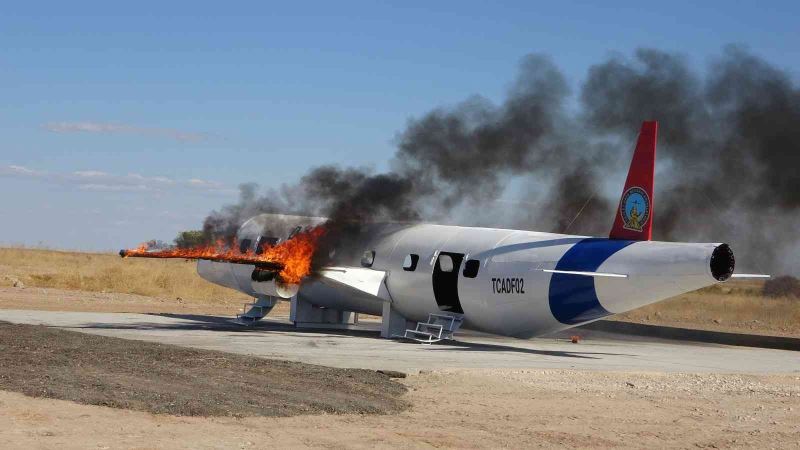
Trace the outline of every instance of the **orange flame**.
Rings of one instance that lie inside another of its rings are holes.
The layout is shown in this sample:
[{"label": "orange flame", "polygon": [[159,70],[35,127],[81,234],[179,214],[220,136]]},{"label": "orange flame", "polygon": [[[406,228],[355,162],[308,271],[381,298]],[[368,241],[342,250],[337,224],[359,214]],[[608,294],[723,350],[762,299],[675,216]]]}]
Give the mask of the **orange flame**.
[{"label": "orange flame", "polygon": [[238,244],[235,240],[232,246],[227,246],[220,240],[216,244],[189,248],[172,248],[163,250],[149,251],[146,243],[142,244],[135,249],[122,250],[119,255],[126,257],[196,259],[245,264],[251,264],[276,270],[281,281],[288,284],[299,284],[311,271],[312,259],[320,238],[325,234],[324,226],[317,226],[298,233],[293,237],[273,246],[262,247],[260,254],[256,254],[252,248],[243,253],[238,250]]}]

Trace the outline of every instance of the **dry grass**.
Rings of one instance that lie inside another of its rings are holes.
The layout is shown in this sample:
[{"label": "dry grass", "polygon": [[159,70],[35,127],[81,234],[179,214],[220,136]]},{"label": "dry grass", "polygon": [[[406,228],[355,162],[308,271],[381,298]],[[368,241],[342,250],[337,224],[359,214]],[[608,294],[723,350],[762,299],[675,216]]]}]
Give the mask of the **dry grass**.
[{"label": "dry grass", "polygon": [[705,328],[732,331],[745,331],[766,334],[775,334],[800,336],[800,299],[793,297],[785,297],[771,298],[762,296],[763,283],[756,281],[733,281],[714,286],[631,311],[614,318],[621,320],[679,326],[689,324]]},{"label": "dry grass", "polygon": [[197,275],[194,262],[175,260],[124,259],[114,254],[65,252],[48,250],[17,248],[0,248],[0,285],[11,286],[15,280],[20,280],[27,286],[87,291],[137,294],[152,297],[162,297],[209,301],[224,298],[249,299],[244,294],[207,282]]}]

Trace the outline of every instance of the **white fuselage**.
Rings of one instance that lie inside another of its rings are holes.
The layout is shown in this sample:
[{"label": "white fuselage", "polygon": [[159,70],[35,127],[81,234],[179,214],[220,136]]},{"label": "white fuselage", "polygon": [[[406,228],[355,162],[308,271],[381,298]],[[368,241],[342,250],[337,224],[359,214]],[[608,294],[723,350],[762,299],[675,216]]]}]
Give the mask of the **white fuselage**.
[{"label": "white fuselage", "polygon": [[[374,252],[374,260],[368,269],[385,272],[386,295],[379,297],[357,296],[312,278],[302,284],[298,296],[316,305],[328,308],[381,315],[384,302],[390,302],[393,309],[409,319],[419,321],[436,312],[463,313],[464,326],[492,333],[524,337],[546,334],[633,309],[718,282],[710,267],[711,255],[720,244],[701,244],[613,240],[527,231],[423,224],[407,225],[388,224],[365,238],[363,251]],[[260,283],[249,280],[253,266],[204,262],[198,262],[198,271],[205,278],[255,296],[268,292]],[[615,276],[592,276],[564,273],[569,271],[619,275]]]}]

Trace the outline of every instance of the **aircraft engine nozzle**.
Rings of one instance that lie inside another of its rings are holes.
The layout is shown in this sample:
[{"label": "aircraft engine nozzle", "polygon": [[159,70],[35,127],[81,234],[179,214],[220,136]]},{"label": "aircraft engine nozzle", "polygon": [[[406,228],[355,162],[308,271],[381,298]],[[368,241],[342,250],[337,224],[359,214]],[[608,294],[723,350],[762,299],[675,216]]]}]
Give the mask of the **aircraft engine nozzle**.
[{"label": "aircraft engine nozzle", "polygon": [[710,268],[712,276],[718,281],[727,281],[733,275],[735,266],[735,259],[733,253],[728,244],[721,244],[714,249],[711,255],[710,262]]},{"label": "aircraft engine nozzle", "polygon": [[288,299],[294,297],[299,292],[300,284],[286,284],[278,282],[275,285],[275,289],[277,296],[283,298]]},{"label": "aircraft engine nozzle", "polygon": [[269,282],[274,280],[277,276],[277,272],[273,270],[268,270],[257,268],[255,268],[251,275],[251,280],[257,282]]},{"label": "aircraft engine nozzle", "polygon": [[257,267],[251,272],[252,289],[259,293],[284,298],[290,298],[297,294],[300,285],[287,283],[282,280],[278,272],[274,270],[262,269]]},{"label": "aircraft engine nozzle", "polygon": [[197,260],[197,271],[200,276],[210,282],[243,292],[252,296],[270,296],[284,298],[292,298],[299,290],[299,284],[291,284],[283,282],[276,270],[244,264],[235,264],[204,260]]}]

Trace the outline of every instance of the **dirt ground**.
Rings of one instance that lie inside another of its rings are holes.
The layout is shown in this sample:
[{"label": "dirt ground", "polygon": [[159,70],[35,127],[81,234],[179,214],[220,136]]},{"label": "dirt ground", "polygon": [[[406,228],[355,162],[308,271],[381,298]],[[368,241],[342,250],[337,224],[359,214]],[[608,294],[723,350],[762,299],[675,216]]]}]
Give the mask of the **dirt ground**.
[{"label": "dirt ground", "polygon": [[32,398],[0,390],[0,440],[6,448],[57,448],[61,449],[114,448],[160,449],[191,448],[555,448],[800,448],[800,375],[760,376],[585,372],[564,370],[476,370],[424,373],[401,380],[410,390],[405,397],[413,406],[407,411],[390,415],[330,414],[281,418],[259,417],[233,418],[178,417],[84,405],[58,400]]},{"label": "dirt ground", "polygon": [[0,322],[0,389],[18,392],[31,396],[70,400],[80,403],[186,416],[289,416],[301,414],[338,413],[389,413],[404,409],[407,405],[400,397],[406,392],[405,387],[374,371],[359,369],[341,369],[293,362],[255,358],[227,353],[87,334],[35,325],[22,325]]}]

